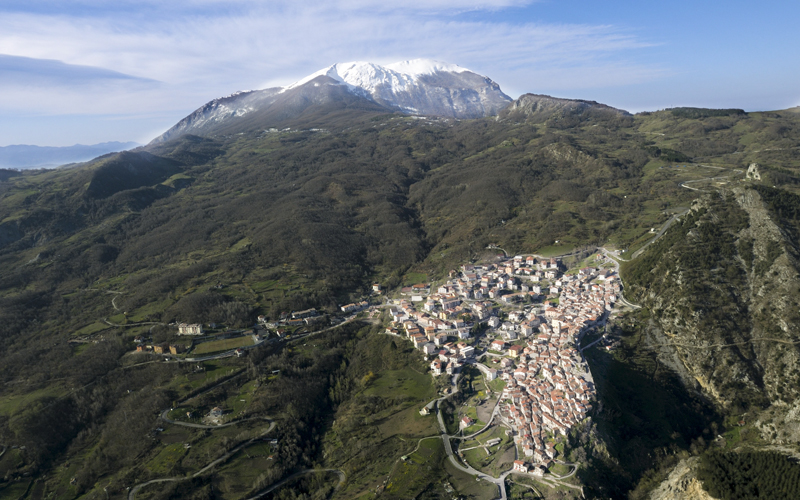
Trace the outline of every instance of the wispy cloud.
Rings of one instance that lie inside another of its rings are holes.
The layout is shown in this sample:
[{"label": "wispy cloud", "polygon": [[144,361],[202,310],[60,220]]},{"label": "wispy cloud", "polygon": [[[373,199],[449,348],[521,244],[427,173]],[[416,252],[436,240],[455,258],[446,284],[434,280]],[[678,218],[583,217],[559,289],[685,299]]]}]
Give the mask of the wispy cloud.
[{"label": "wispy cloud", "polygon": [[[653,44],[632,32],[612,25],[524,23],[467,20],[458,13],[470,11],[500,11],[536,3],[526,0],[412,0],[399,7],[381,0],[337,0],[325,2],[183,0],[164,6],[154,0],[107,2],[91,0],[64,3],[42,0],[11,2],[0,5],[0,54],[8,54],[0,59],[0,111],[29,106],[30,111],[108,114],[175,110],[176,119],[210,99],[237,90],[288,84],[336,61],[367,60],[383,64],[422,56],[455,63],[494,78],[511,95],[547,88],[589,88],[657,78],[665,69],[644,61],[641,55]],[[70,99],[53,99],[53,94],[70,94]]]},{"label": "wispy cloud", "polygon": [[72,86],[105,81],[133,81],[143,83],[158,83],[150,79],[138,77],[98,67],[68,64],[55,60],[30,58],[0,54],[0,80],[6,85],[46,86],[59,85]]}]

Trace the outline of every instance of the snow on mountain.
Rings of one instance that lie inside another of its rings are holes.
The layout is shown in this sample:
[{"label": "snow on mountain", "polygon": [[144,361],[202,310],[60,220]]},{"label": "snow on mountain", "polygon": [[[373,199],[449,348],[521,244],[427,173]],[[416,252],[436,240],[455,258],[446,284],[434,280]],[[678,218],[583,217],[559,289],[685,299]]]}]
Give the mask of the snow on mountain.
[{"label": "snow on mountain", "polygon": [[182,120],[153,142],[160,142],[188,133],[205,136],[252,128],[277,126],[307,112],[309,107],[347,101],[349,106],[356,105],[354,99],[361,99],[360,108],[373,110],[385,108],[389,111],[401,111],[405,113],[460,118],[476,118],[495,115],[512,101],[491,79],[456,65],[425,59],[413,59],[384,66],[368,62],[338,63],[318,71],[288,86],[255,91],[235,93],[227,97],[213,100]]},{"label": "snow on mountain", "polygon": [[440,62],[428,59],[415,59],[413,60],[403,61],[387,65],[386,68],[400,73],[414,76],[441,72],[462,73],[460,72],[470,71],[457,65]]},{"label": "snow on mountain", "polygon": [[415,59],[395,63],[385,66],[367,62],[356,62],[338,63],[314,73],[282,89],[283,92],[305,85],[321,76],[326,76],[348,87],[351,92],[368,97],[381,104],[415,114],[425,114],[463,118],[474,118],[495,114],[512,100],[500,91],[499,86],[489,78],[477,74],[459,66],[427,59]]},{"label": "snow on mountain", "polygon": [[327,76],[356,89],[360,89],[372,94],[378,87],[389,86],[393,89],[406,91],[417,82],[422,75],[432,75],[436,73],[461,73],[469,70],[456,65],[425,59],[416,59],[394,63],[386,66],[365,62],[356,62],[338,63],[318,71],[284,88],[284,91],[303,85],[320,76]]}]

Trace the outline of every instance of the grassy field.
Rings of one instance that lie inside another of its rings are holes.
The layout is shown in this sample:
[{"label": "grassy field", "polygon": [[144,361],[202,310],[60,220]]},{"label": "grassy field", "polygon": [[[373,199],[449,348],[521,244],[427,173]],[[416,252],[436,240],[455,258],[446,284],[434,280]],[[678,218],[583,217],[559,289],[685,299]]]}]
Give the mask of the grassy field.
[{"label": "grassy field", "polygon": [[27,491],[31,481],[30,479],[22,481],[8,483],[4,488],[0,488],[0,498],[12,500],[18,499],[22,498]]},{"label": "grassy field", "polygon": [[77,331],[73,332],[73,336],[79,336],[89,335],[105,330],[112,328],[112,327],[101,321],[97,321],[84,327]]},{"label": "grassy field", "polygon": [[175,443],[167,446],[147,464],[147,468],[153,473],[157,475],[168,475],[183,457],[186,453],[183,443]]},{"label": "grassy field", "polygon": [[515,459],[514,448],[514,444],[507,437],[503,437],[503,440],[499,446],[495,446],[490,449],[490,454],[488,455],[483,447],[465,451],[464,456],[465,460],[473,467],[497,478],[503,472],[511,468]]},{"label": "grassy field", "polygon": [[13,415],[14,413],[37,400],[47,397],[57,397],[62,395],[66,391],[59,385],[51,385],[51,386],[23,394],[15,395],[9,395],[0,397],[0,415],[7,416]]},{"label": "grassy field", "polygon": [[222,466],[215,474],[215,485],[222,494],[222,499],[233,500],[241,498],[253,489],[258,480],[260,475],[274,466],[273,451],[268,443],[260,442],[248,447],[240,451],[229,461]]},{"label": "grassy field", "polygon": [[423,440],[418,450],[409,456],[406,461],[399,464],[391,480],[387,485],[385,491],[393,497],[398,498],[414,498],[423,491],[429,492],[434,491],[444,493],[444,488],[440,482],[441,478],[438,468],[433,466],[442,462],[446,456],[442,441],[438,439]]},{"label": "grassy field", "polygon": [[235,361],[221,359],[223,360],[207,361],[199,363],[204,370],[190,373],[176,377],[171,381],[170,386],[177,391],[180,398],[197,389],[212,383],[221,377],[233,374],[238,369],[226,363]]},{"label": "grassy field", "polygon": [[403,276],[403,286],[411,286],[417,284],[423,283],[427,283],[428,275],[423,273],[417,272],[410,272]]},{"label": "grassy field", "polygon": [[208,354],[210,353],[230,350],[240,347],[250,346],[254,344],[252,336],[248,335],[246,336],[220,340],[201,343],[195,347],[192,353],[196,355]]},{"label": "grassy field", "polygon": [[505,381],[499,378],[496,379],[488,383],[489,386],[493,391],[498,392],[502,392],[506,385]]},{"label": "grassy field", "polygon": [[444,462],[444,469],[449,474],[452,485],[459,494],[469,499],[480,500],[492,500],[496,498],[498,494],[498,487],[492,483],[480,480],[476,480],[474,476],[463,472],[455,468],[447,458]]},{"label": "grassy field", "polygon": [[[475,446],[483,444],[492,439],[498,438],[502,439],[501,445],[510,441],[510,438],[506,435],[506,431],[504,428],[497,425],[492,425],[489,429],[470,440],[462,443],[461,447],[464,448]],[[494,448],[498,446],[496,444]]]},{"label": "grassy field", "polygon": [[378,395],[382,397],[408,397],[421,400],[432,399],[435,397],[435,393],[432,382],[431,377],[426,374],[417,372],[409,368],[398,370],[388,370],[379,374],[371,383],[369,387],[363,392],[367,395]]}]

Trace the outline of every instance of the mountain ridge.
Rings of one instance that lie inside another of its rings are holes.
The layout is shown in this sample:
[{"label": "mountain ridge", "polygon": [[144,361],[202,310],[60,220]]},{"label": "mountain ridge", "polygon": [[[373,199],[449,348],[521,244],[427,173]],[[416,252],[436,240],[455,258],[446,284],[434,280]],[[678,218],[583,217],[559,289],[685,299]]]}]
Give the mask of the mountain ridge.
[{"label": "mountain ridge", "polygon": [[288,86],[241,92],[209,101],[151,142],[159,143],[187,133],[203,136],[236,133],[274,127],[281,128],[294,125],[312,104],[329,106],[340,111],[343,107],[383,113],[400,112],[407,114],[430,115],[450,118],[465,119],[493,116],[513,101],[500,90],[499,85],[487,77],[458,66],[429,60],[417,59],[384,66],[363,62],[338,63],[318,71]]}]

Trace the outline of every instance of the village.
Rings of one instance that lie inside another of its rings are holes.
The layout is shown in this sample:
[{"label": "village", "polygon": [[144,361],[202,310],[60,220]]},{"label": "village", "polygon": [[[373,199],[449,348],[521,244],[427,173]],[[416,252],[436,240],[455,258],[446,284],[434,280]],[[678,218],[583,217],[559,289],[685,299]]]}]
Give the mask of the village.
[{"label": "village", "polygon": [[[434,288],[421,284],[402,289],[400,297],[392,301],[389,311],[393,323],[385,332],[406,337],[430,360],[431,375],[458,377],[459,372],[469,366],[478,368],[487,388],[494,387],[497,397],[494,409],[485,423],[466,415],[459,418],[459,429],[468,437],[483,435],[493,438],[485,442],[474,442],[488,454],[499,445],[498,433],[483,432],[493,426],[504,426],[514,445],[514,471],[543,475],[558,455],[559,438],[567,435],[571,428],[587,420],[596,394],[592,375],[579,347],[584,334],[603,326],[620,294],[620,280],[603,255],[597,255],[593,265],[565,272],[559,260],[519,256],[484,265],[462,265],[459,271],[451,271],[445,283]],[[431,403],[420,411],[424,415],[433,409]]]},{"label": "village", "polygon": [[[407,338],[430,362],[431,376],[453,377],[453,385],[466,366],[478,369],[487,393],[494,395],[494,405],[488,418],[479,419],[475,410],[459,415],[458,427],[463,435],[478,435],[490,427],[503,426],[513,441],[514,471],[541,475],[559,455],[558,442],[576,425],[586,421],[596,395],[592,375],[579,347],[584,334],[603,326],[620,294],[621,286],[617,272],[606,258],[598,253],[587,266],[567,271],[559,259],[516,256],[482,264],[466,264],[451,272],[444,282],[435,286],[425,283],[402,288],[397,295],[379,306],[363,301],[339,306],[344,317],[330,319],[332,325],[355,319],[359,311],[370,310],[370,319],[381,309],[386,309],[391,323],[385,333]],[[193,339],[189,349],[210,359],[234,355],[238,356],[268,340],[279,341],[288,336],[283,330],[314,326],[325,318],[315,309],[290,312],[271,324],[262,315],[255,329],[225,332],[208,337],[200,324],[178,324],[178,334]],[[180,355],[184,349],[180,344],[149,345],[143,337],[136,337],[137,351]],[[500,450],[496,431],[487,443],[476,443],[488,453]],[[384,296],[378,283],[373,286],[373,295]],[[452,393],[451,384],[443,384],[443,396]],[[420,412],[427,415],[435,406],[430,403]],[[186,357],[185,361],[198,361],[197,357]]]}]

